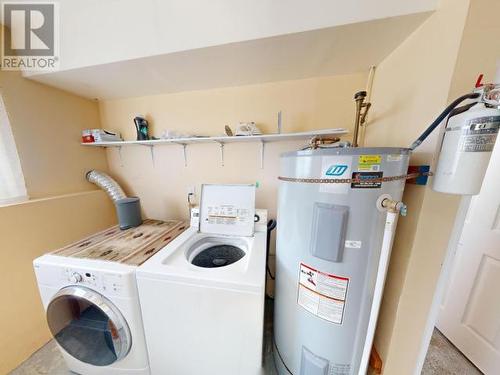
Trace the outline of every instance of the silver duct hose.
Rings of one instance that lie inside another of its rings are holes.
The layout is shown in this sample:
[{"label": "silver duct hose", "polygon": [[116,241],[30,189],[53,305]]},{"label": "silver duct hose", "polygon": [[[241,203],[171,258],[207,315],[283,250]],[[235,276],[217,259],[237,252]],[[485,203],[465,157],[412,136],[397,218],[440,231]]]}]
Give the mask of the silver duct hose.
[{"label": "silver duct hose", "polygon": [[108,175],[102,171],[92,170],[86,173],[86,179],[90,182],[96,185],[105,191],[114,202],[127,197],[126,195],[118,183]]},{"label": "silver duct hose", "polygon": [[132,227],[136,227],[142,224],[140,201],[138,197],[132,197],[128,198],[120,186],[115,180],[105,173],[97,170],[90,170],[86,175],[87,180],[104,190],[114,203],[116,210],[120,229],[124,230]]}]

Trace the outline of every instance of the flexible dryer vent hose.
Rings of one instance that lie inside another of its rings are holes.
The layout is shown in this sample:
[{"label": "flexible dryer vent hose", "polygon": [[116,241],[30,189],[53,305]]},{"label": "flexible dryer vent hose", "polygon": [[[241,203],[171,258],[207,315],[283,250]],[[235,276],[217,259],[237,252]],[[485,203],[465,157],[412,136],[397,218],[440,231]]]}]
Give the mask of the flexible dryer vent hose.
[{"label": "flexible dryer vent hose", "polygon": [[127,197],[126,195],[118,183],[108,175],[102,171],[92,170],[86,173],[86,179],[90,182],[96,185],[105,191],[114,202]]}]

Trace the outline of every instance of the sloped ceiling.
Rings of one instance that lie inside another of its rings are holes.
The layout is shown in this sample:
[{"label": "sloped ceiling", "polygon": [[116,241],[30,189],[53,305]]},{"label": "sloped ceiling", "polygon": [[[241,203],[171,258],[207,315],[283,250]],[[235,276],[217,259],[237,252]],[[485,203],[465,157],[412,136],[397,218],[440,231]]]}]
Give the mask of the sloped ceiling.
[{"label": "sloped ceiling", "polygon": [[[285,10],[276,6],[278,2],[263,0],[252,2],[238,0],[206,2],[172,0],[162,1],[145,0],[140,6],[128,0],[74,0],[61,2],[61,70],[48,73],[26,73],[27,77],[89,98],[108,99],[212,88],[359,72],[379,63],[424,21],[436,5],[436,0],[404,2],[392,0],[381,0],[377,2],[362,0],[347,2],[316,0],[309,2],[291,0]],[[199,4],[212,4],[207,18],[200,14]],[[381,18],[384,14],[397,15],[387,18]],[[248,3],[254,3],[254,8],[248,9]],[[320,4],[323,8],[314,8],[314,3]],[[135,23],[127,18],[135,15]],[[107,25],[97,24],[107,19]],[[279,15],[289,17],[281,21]]]}]

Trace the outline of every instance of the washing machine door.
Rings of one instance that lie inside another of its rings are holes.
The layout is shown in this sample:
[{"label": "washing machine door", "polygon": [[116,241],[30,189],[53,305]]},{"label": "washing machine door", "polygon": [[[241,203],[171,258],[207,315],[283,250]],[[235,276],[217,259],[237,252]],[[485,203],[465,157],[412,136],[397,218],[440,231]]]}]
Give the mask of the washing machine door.
[{"label": "washing machine door", "polygon": [[50,330],[60,346],[69,354],[80,361],[97,366],[105,366],[115,363],[127,355],[131,346],[131,338],[130,331],[125,319],[117,308],[107,298],[88,288],[76,286],[69,286],[60,290],[54,297],[47,308],[47,320]]}]

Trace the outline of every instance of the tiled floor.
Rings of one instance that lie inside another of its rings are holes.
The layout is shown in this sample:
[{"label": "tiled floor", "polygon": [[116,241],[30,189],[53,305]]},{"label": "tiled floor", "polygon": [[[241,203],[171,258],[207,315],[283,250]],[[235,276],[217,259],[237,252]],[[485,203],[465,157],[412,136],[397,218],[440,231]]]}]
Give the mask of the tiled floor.
[{"label": "tiled floor", "polygon": [[56,343],[52,340],[47,344],[35,353],[26,361],[9,374],[12,375],[67,375],[71,373],[67,369]]},{"label": "tiled floor", "polygon": [[[423,370],[421,375],[478,375],[482,373],[474,367],[439,331],[435,330]],[[11,375],[66,375],[70,374],[66,367],[57,347],[54,341],[51,341],[10,374]],[[266,375],[277,375],[272,356],[272,302],[268,300],[266,304],[265,336],[264,355],[264,367]]]},{"label": "tiled floor", "polygon": [[[66,367],[56,343],[52,340],[47,344],[35,353],[26,361],[8,375],[64,375],[73,374]],[[264,349],[264,367],[266,375],[277,375],[272,356],[272,301],[266,299],[265,324],[264,332],[265,336]]]},{"label": "tiled floor", "polygon": [[441,332],[435,329],[432,337],[431,342],[424,365],[422,372],[422,375],[476,375],[483,374],[456,348],[455,348]]}]

